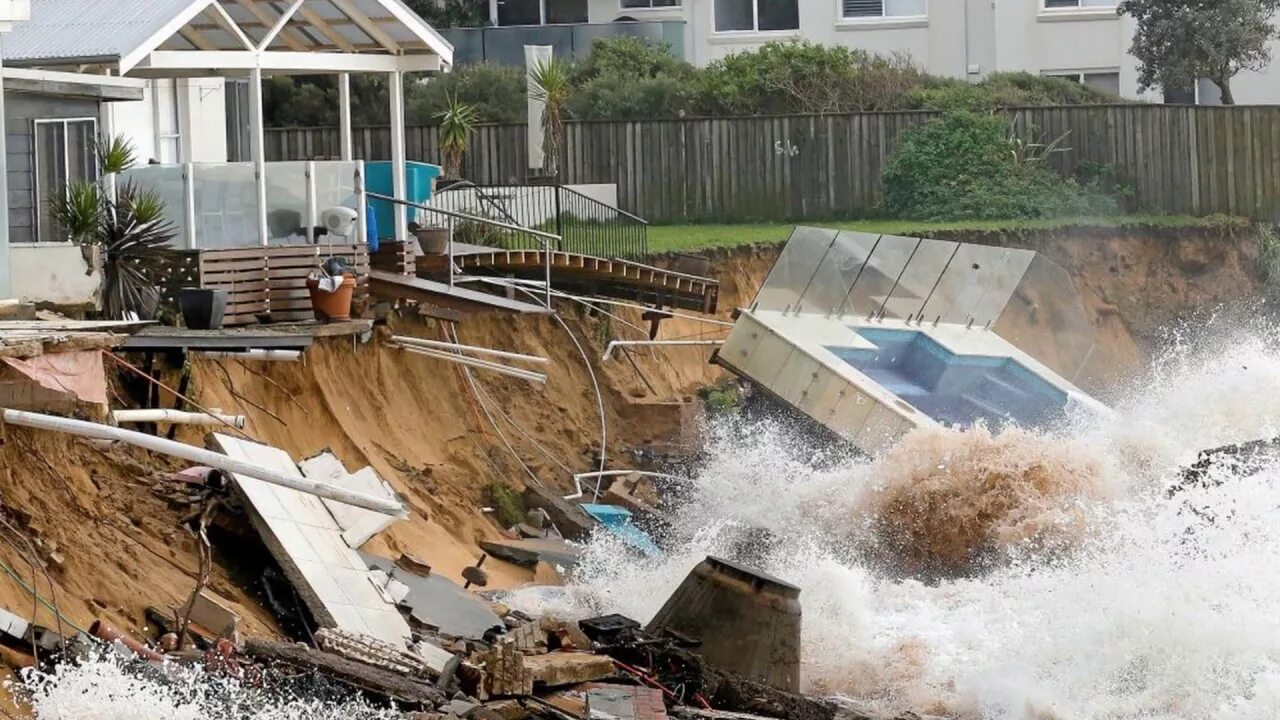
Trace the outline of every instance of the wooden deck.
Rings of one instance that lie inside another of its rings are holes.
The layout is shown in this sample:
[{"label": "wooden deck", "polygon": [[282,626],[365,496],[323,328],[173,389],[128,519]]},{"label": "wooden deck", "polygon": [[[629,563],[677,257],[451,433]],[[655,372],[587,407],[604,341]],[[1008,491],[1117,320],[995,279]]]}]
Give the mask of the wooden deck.
[{"label": "wooden deck", "polygon": [[[719,284],[717,280],[628,261],[562,252],[552,252],[552,285],[554,289],[632,300],[661,307],[681,308],[711,314],[717,310]],[[473,247],[454,252],[454,262],[459,268],[472,274],[507,276],[543,280],[545,271],[546,250],[505,250]],[[418,275],[434,277],[447,273],[447,255],[425,255],[417,258]]]},{"label": "wooden deck", "polygon": [[[450,288],[447,284],[409,275],[404,275],[392,272],[374,270],[369,273],[369,289],[375,297],[386,299],[400,299],[411,300],[433,308],[442,308],[462,313],[498,311],[534,314],[545,314],[549,311],[540,305],[509,299],[505,297],[459,287]],[[442,319],[453,319],[439,313],[431,313]]]}]

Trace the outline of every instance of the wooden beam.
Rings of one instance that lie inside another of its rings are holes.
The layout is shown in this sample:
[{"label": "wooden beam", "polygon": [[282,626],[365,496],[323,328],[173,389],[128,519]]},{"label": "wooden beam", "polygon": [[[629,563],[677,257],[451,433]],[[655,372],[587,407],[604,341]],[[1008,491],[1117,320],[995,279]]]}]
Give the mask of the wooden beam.
[{"label": "wooden beam", "polygon": [[219,2],[214,2],[206,9],[206,13],[210,11],[216,24],[239,40],[246,50],[253,50],[254,46],[252,42],[245,33],[235,21],[226,11]]},{"label": "wooden beam", "polygon": [[391,53],[399,54],[403,51],[399,44],[374,21],[361,11],[349,0],[329,0],[333,5],[357,25],[361,30]]},{"label": "wooden beam", "polygon": [[216,51],[218,48],[206,37],[199,31],[189,26],[179,29],[179,34],[198,50],[205,51]]},{"label": "wooden beam", "polygon": [[276,21],[262,41],[258,44],[258,51],[265,51],[274,39],[281,34],[290,20],[306,0],[292,0],[294,1]]},{"label": "wooden beam", "polygon": [[330,40],[333,44],[344,52],[353,53],[357,52],[356,47],[344,37],[326,20],[311,8],[304,5],[298,9],[298,16],[314,27]]},{"label": "wooden beam", "polygon": [[[236,0],[238,4],[255,17],[268,28],[273,27],[276,21],[254,0]],[[280,36],[281,41],[294,52],[306,52],[309,48],[304,44],[296,39],[290,29],[285,29]]]}]

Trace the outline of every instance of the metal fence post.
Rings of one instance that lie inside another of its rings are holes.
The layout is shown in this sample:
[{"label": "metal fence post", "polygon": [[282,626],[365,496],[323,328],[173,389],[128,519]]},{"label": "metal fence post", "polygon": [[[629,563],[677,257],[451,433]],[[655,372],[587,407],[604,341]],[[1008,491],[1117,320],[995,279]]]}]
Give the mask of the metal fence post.
[{"label": "metal fence post", "polygon": [[184,193],[184,213],[186,222],[185,233],[185,244],[187,249],[196,249],[197,245],[195,201],[194,163],[185,163],[183,171]]}]

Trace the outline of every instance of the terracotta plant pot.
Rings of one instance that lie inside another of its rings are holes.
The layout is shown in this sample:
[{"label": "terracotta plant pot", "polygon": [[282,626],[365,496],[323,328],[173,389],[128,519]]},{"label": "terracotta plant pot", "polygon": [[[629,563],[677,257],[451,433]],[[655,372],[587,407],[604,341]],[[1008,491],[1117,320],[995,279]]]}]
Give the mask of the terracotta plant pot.
[{"label": "terracotta plant pot", "polygon": [[306,285],[309,292],[314,315],[318,321],[323,322],[345,321],[350,319],[353,296],[356,284],[356,279],[354,275],[346,274],[343,281],[336,291],[330,292],[322,290],[318,279],[307,278]]},{"label": "terracotta plant pot", "polygon": [[426,227],[415,230],[415,235],[418,239],[421,252],[425,254],[443,254],[448,253],[449,229],[444,227]]}]

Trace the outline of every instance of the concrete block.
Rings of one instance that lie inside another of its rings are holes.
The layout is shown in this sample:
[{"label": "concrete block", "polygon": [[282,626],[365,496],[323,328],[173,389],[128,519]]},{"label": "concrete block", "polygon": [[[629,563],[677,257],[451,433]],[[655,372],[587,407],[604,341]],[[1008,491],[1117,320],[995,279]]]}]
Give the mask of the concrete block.
[{"label": "concrete block", "polygon": [[604,679],[614,676],[614,664],[610,657],[586,654],[557,652],[548,654],[523,657],[523,667],[529,674],[533,682],[550,687],[557,687]]}]

